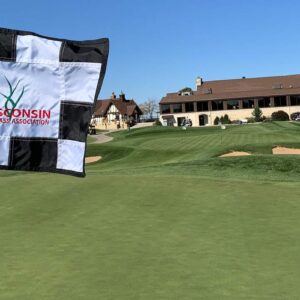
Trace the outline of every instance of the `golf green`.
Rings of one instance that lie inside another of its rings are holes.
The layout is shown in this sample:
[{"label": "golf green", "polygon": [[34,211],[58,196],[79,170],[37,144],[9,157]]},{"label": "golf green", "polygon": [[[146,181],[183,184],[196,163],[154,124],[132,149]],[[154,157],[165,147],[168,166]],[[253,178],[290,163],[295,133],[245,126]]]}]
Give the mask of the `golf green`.
[{"label": "golf green", "polygon": [[[271,299],[298,299],[300,294],[300,238],[300,155],[272,155],[272,147],[277,146],[300,148],[300,123],[278,122],[255,125],[230,126],[225,130],[216,127],[187,129],[155,127],[113,133],[114,140],[106,144],[88,144],[88,156],[101,155],[104,159],[88,166],[86,179],[43,173],[0,171],[0,200],[0,299],[44,300],[83,299],[156,299]],[[252,152],[253,156],[224,158],[218,156],[233,150]]]}]

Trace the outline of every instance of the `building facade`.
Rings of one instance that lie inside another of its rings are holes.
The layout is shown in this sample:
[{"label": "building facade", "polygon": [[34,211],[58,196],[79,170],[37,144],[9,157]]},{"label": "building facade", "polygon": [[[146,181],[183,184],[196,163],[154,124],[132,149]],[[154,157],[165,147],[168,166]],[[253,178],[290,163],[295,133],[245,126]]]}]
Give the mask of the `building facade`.
[{"label": "building facade", "polygon": [[96,105],[95,112],[93,116],[93,121],[98,129],[107,129],[126,128],[127,124],[132,125],[139,122],[142,111],[133,99],[127,100],[123,92],[118,98],[113,92],[110,99],[97,100]]},{"label": "building facade", "polygon": [[288,76],[267,77],[255,78],[247,78],[228,80],[204,81],[198,77],[196,81],[196,91],[185,89],[183,92],[169,93],[160,100],[160,119],[163,125],[176,126],[180,126],[185,119],[191,119],[193,126],[198,126],[213,125],[216,117],[220,117],[227,114],[231,120],[244,120],[252,117],[252,113],[255,107],[260,107],[265,117],[270,117],[273,112],[281,110],[286,112],[289,116],[293,113],[300,112],[300,75],[292,75]]}]

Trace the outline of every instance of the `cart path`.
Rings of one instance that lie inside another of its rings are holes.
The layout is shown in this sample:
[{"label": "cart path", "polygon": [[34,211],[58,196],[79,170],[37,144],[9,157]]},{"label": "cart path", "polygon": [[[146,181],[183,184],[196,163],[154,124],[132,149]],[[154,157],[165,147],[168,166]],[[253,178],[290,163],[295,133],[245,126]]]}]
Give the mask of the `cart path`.
[{"label": "cart path", "polygon": [[91,143],[92,144],[100,144],[109,142],[113,140],[113,137],[105,135],[111,132],[107,132],[105,133],[100,133],[96,135],[92,135],[91,137],[96,139],[97,140]]},{"label": "cart path", "polygon": [[[113,137],[112,137],[105,135],[113,132],[117,132],[121,131],[128,130],[127,128],[122,128],[118,129],[111,129],[106,132],[97,134],[98,135],[92,135],[91,137],[96,139],[97,140],[89,144],[100,144],[109,142],[113,140]],[[153,126],[153,124],[151,123],[138,123],[138,124],[132,127],[132,129],[137,128]]]}]

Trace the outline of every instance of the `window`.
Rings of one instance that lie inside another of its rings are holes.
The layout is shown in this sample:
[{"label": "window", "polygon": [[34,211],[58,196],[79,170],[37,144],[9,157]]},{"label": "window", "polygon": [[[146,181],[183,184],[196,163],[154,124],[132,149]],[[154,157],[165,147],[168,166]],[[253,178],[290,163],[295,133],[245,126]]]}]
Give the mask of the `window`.
[{"label": "window", "polygon": [[170,105],[168,104],[164,104],[160,106],[162,107],[161,108],[162,114],[170,113]]},{"label": "window", "polygon": [[230,110],[235,109],[239,109],[239,101],[237,100],[231,100],[227,101],[227,109]]},{"label": "window", "polygon": [[182,111],[182,104],[181,103],[179,104],[173,104],[173,112],[176,113],[181,113]]},{"label": "window", "polygon": [[205,102],[197,102],[197,111],[208,111],[208,101],[203,101]]},{"label": "window", "polygon": [[254,108],[254,100],[252,99],[246,99],[248,100],[243,100],[243,108],[245,109]]},{"label": "window", "polygon": [[291,96],[290,98],[291,102],[291,106],[300,106],[300,95],[294,95],[296,96]]},{"label": "window", "polygon": [[278,97],[274,97],[274,105],[275,107],[282,106],[286,106],[287,104],[286,100],[286,96],[280,96]]},{"label": "window", "polygon": [[191,95],[191,91],[186,91],[184,92],[183,92],[179,95],[184,96],[190,96]]},{"label": "window", "polygon": [[262,108],[266,107],[270,107],[271,104],[270,99],[271,98],[266,97],[264,98],[260,98],[258,101],[258,107]]},{"label": "window", "polygon": [[194,112],[194,103],[192,102],[188,102],[186,103],[185,104],[185,111],[188,112]]},{"label": "window", "polygon": [[219,110],[223,110],[223,101],[212,101],[212,110],[214,111]]}]

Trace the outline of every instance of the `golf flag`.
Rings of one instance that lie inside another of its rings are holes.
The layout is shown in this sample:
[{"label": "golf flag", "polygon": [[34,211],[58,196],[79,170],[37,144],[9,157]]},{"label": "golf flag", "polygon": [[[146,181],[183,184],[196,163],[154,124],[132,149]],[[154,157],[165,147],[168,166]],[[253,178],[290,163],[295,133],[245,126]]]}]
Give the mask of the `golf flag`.
[{"label": "golf flag", "polygon": [[28,32],[0,28],[0,169],[39,171],[55,172],[80,176],[85,176],[84,161],[88,128],[105,73],[108,55],[109,42],[107,38],[89,41],[74,41],[47,37]]}]

